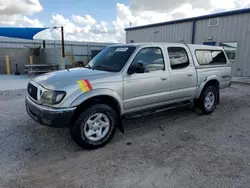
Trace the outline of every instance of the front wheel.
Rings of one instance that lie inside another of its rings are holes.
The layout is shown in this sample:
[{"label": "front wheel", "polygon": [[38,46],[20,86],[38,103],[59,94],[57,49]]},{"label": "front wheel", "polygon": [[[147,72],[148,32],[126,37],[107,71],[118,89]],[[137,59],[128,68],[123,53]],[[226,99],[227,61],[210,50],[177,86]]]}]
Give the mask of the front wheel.
[{"label": "front wheel", "polygon": [[202,93],[202,94],[199,101],[200,104],[199,105],[201,109],[203,114],[211,114],[215,109],[217,105],[219,95],[218,94],[218,89],[217,91],[216,87],[212,86],[208,86]]},{"label": "front wheel", "polygon": [[101,147],[107,144],[113,137],[115,133],[117,125],[117,115],[115,111],[109,106],[105,104],[97,104],[92,106],[91,106],[82,112],[78,118],[77,119],[75,123],[70,129],[71,135],[74,141],[81,147],[87,149],[96,149]]}]

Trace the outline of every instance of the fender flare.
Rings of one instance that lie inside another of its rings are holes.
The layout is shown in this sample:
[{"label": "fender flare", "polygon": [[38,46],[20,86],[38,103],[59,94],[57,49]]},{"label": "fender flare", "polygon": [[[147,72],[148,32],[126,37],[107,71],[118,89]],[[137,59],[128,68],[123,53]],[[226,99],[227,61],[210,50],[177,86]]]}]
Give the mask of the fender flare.
[{"label": "fender flare", "polygon": [[71,102],[70,106],[73,107],[78,106],[84,102],[85,101],[94,97],[103,96],[108,96],[114,98],[119,106],[121,115],[123,114],[123,104],[122,100],[119,95],[119,94],[114,91],[115,90],[107,89],[95,89],[85,93],[79,92],[79,96],[73,101]]},{"label": "fender flare", "polygon": [[212,75],[207,77],[206,77],[204,81],[200,84],[198,88],[196,97],[194,98],[198,99],[200,96],[204,88],[209,81],[214,80],[216,80],[219,84],[219,80],[217,76],[216,75]]}]

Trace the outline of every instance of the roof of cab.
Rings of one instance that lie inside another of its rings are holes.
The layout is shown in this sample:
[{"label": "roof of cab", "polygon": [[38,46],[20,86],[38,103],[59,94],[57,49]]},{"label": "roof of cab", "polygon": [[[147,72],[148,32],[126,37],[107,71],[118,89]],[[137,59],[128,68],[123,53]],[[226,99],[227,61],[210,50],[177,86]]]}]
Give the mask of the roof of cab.
[{"label": "roof of cab", "polygon": [[140,45],[144,45],[148,43],[128,43],[126,44],[119,44],[109,45],[112,47],[122,47],[120,46],[125,47],[136,47]]},{"label": "roof of cab", "polygon": [[143,43],[135,43],[119,44],[111,45],[111,47],[131,47],[129,46],[134,47],[143,46],[158,45],[169,45],[174,44],[172,45],[176,44],[174,45],[179,44],[184,44],[182,43],[174,43],[158,42],[147,42]]},{"label": "roof of cab", "polygon": [[133,43],[123,44],[119,44],[111,45],[111,47],[135,47],[142,46],[159,45],[171,45],[169,46],[173,45],[175,46],[179,44],[181,45],[185,45],[189,47],[189,48],[194,50],[199,49],[207,49],[220,50],[223,48],[218,46],[201,45],[197,44],[193,44],[177,43],[165,43],[154,42],[150,43]]}]

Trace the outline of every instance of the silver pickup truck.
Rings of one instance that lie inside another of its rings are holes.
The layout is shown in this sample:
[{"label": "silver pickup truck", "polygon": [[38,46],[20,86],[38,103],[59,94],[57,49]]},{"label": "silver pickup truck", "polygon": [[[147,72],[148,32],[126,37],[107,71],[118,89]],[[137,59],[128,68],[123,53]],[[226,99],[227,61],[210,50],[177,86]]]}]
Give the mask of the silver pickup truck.
[{"label": "silver pickup truck", "polygon": [[123,132],[123,127],[121,119],[124,117],[155,112],[161,109],[166,109],[190,102],[204,114],[209,114],[213,112],[219,102],[219,91],[224,88],[229,87],[231,83],[231,69],[230,64],[224,51],[221,47],[217,47],[196,45],[161,43],[137,44],[133,44],[113,45],[106,48],[95,57],[89,64],[84,67],[63,70],[41,75],[31,80],[27,87],[28,94],[26,98],[26,108],[29,115],[36,121],[43,125],[55,127],[60,127],[69,126],[71,134],[76,143],[82,147],[88,149],[93,149],[101,147],[108,143],[114,135],[117,128]]}]

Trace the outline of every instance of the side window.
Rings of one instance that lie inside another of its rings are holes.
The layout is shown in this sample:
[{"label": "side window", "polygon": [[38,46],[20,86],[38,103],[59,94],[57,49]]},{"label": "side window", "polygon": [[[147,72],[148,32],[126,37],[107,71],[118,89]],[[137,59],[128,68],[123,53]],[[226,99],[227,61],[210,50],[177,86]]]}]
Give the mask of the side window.
[{"label": "side window", "polygon": [[187,53],[185,49],[181,47],[169,47],[168,49],[168,53],[170,61],[171,68],[174,70],[177,69],[181,69],[185,68],[189,66],[189,61]]},{"label": "side window", "polygon": [[143,66],[145,70],[144,72],[150,72],[154,71],[163,70],[165,69],[164,61],[162,51],[160,48],[156,47],[151,47],[147,48],[144,48],[139,51],[135,57],[132,63],[133,64],[139,64]]},{"label": "side window", "polygon": [[227,62],[224,52],[220,50],[196,50],[196,56],[197,60],[200,65],[217,65],[226,64]]}]

